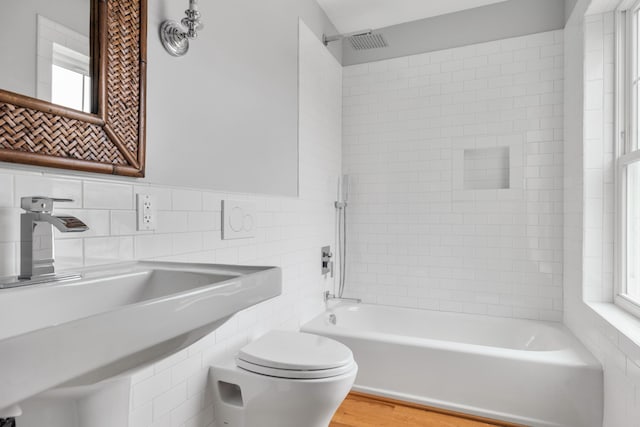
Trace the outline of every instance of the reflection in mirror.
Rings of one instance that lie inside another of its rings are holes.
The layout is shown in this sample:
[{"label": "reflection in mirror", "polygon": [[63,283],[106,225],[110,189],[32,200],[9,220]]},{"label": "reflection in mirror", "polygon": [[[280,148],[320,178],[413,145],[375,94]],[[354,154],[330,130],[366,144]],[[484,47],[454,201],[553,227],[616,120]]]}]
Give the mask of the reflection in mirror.
[{"label": "reflection in mirror", "polygon": [[91,88],[89,38],[49,19],[38,15],[37,56],[37,85],[36,97],[63,106],[91,113]]},{"label": "reflection in mirror", "polygon": [[92,112],[92,96],[90,46],[90,16],[91,0],[3,0],[0,4],[0,55],[8,60],[11,67],[0,67],[0,89],[6,90],[85,112]]},{"label": "reflection in mirror", "polygon": [[0,161],[136,177],[143,177],[145,168],[145,146],[146,44],[147,0],[1,0],[0,5],[0,55],[6,63],[0,69]]}]

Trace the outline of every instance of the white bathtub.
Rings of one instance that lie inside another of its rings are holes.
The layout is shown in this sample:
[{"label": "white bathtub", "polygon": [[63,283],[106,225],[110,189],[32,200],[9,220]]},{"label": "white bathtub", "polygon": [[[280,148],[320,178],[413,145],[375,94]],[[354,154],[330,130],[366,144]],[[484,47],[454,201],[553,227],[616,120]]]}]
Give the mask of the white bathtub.
[{"label": "white bathtub", "polygon": [[602,427],[603,383],[601,365],[562,325],[551,323],[360,304],[339,306],[324,313],[302,327],[302,331],[328,336],[342,342],[351,348],[359,367],[354,390],[485,417],[533,426]]}]

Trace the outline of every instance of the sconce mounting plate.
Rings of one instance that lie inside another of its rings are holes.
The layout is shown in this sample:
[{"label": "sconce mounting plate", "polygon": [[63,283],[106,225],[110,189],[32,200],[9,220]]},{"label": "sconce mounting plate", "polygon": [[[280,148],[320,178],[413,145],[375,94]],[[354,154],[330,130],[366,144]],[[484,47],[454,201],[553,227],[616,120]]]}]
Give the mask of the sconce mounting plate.
[{"label": "sconce mounting plate", "polygon": [[189,48],[189,40],[185,35],[185,31],[181,24],[173,20],[166,20],[161,24],[160,31],[160,36],[163,46],[170,55],[177,57],[185,55]]}]

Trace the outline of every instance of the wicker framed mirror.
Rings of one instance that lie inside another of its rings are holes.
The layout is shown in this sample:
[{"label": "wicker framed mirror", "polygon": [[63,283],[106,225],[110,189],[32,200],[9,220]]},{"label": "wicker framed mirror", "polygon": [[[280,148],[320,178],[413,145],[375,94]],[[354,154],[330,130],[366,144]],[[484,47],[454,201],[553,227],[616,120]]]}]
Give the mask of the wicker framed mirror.
[{"label": "wicker framed mirror", "polygon": [[91,0],[91,64],[95,97],[94,114],[86,113],[23,95],[0,89],[0,161],[19,163],[109,174],[139,177],[144,176],[145,162],[146,36],[147,0]]}]

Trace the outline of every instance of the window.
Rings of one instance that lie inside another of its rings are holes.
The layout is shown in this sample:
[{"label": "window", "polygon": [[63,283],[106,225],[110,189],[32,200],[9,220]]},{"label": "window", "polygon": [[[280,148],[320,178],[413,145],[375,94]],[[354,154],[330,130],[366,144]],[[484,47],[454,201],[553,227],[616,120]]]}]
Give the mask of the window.
[{"label": "window", "polygon": [[639,132],[640,122],[639,118],[640,112],[639,104],[640,96],[640,0],[624,5],[628,8],[623,10],[617,16],[618,67],[617,71],[618,89],[617,114],[618,140],[616,146],[616,188],[617,210],[616,287],[614,299],[617,304],[639,316],[640,316],[640,145]]},{"label": "window", "polygon": [[53,47],[51,81],[51,101],[56,104],[82,111],[91,112],[91,81],[89,69],[89,65],[90,61],[89,57],[66,47],[53,43]]}]

